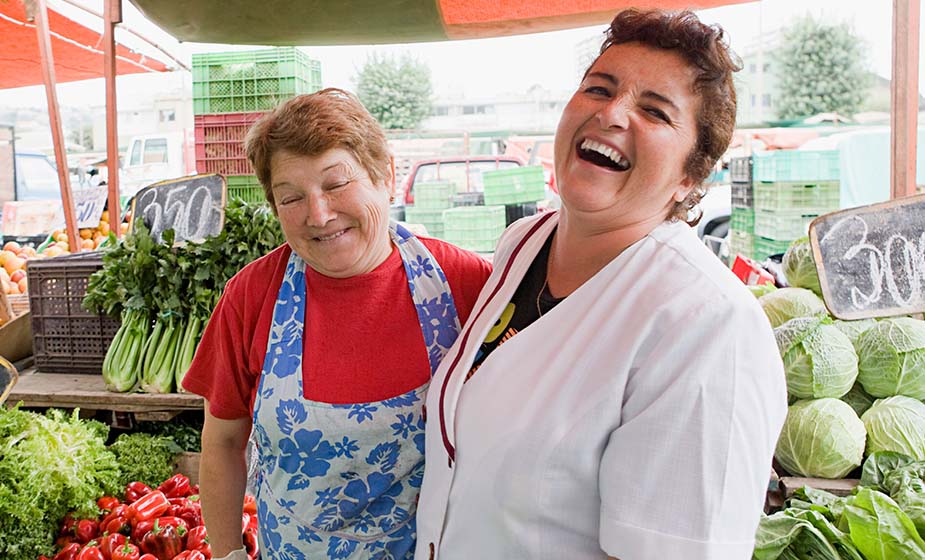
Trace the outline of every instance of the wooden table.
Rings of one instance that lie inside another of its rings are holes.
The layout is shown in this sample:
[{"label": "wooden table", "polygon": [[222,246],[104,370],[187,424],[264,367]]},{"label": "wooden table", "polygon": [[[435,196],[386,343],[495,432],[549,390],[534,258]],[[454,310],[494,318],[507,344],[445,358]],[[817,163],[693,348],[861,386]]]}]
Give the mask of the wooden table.
[{"label": "wooden table", "polygon": [[152,393],[117,393],[106,390],[102,376],[58,373],[39,373],[32,368],[21,373],[7,400],[7,405],[11,406],[21,401],[25,407],[79,408],[85,410],[108,410],[116,412],[131,412],[139,420],[168,420],[179,413],[188,410],[203,410],[204,400],[198,395],[186,393],[156,394]]}]

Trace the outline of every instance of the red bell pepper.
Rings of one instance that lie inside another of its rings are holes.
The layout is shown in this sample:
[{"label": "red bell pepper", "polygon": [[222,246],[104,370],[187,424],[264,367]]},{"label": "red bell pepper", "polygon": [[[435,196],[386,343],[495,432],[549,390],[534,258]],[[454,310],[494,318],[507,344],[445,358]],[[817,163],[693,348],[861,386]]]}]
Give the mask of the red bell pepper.
[{"label": "red bell pepper", "polygon": [[257,557],[259,550],[257,530],[254,526],[245,530],[243,534],[243,541],[245,550],[249,557]]},{"label": "red bell pepper", "polygon": [[100,521],[100,526],[105,530],[105,528],[111,520],[118,516],[128,517],[128,509],[130,507],[126,504],[119,504],[113,508],[110,512],[104,515]]},{"label": "red bell pepper", "polygon": [[157,489],[165,494],[169,498],[176,498],[189,496],[191,493],[190,479],[182,474],[176,474],[159,485]]},{"label": "red bell pepper", "polygon": [[130,518],[140,522],[141,521],[152,519],[159,517],[169,508],[170,504],[164,494],[158,490],[154,490],[138,499],[129,506]]},{"label": "red bell pepper", "polygon": [[191,529],[187,535],[187,541],[186,546],[188,550],[203,550],[204,547],[210,547],[207,531],[205,526],[198,526]]},{"label": "red bell pepper", "polygon": [[155,520],[154,528],[145,535],[141,542],[141,549],[143,552],[153,554],[160,560],[171,560],[185,549],[183,541],[186,531],[183,527],[176,527],[169,525],[162,527],[158,524],[159,520]]},{"label": "red bell pepper", "polygon": [[96,542],[97,541],[92,541],[82,548],[76,558],[76,560],[106,560],[106,559]]},{"label": "red bell pepper", "polygon": [[61,529],[58,535],[64,536],[73,535],[78,520],[73,517],[71,513],[67,513],[63,519]]},{"label": "red bell pepper", "polygon": [[257,509],[256,500],[254,496],[247,494],[244,498],[243,508],[243,512],[256,517]]},{"label": "red bell pepper", "polygon": [[130,504],[142,497],[152,492],[152,489],[148,486],[140,482],[131,482],[126,486],[125,493],[125,501]]},{"label": "red bell pepper", "polygon": [[176,516],[180,517],[186,521],[191,528],[203,525],[201,509],[201,504],[198,500],[198,496],[193,499],[187,499],[179,511]]},{"label": "red bell pepper", "polygon": [[82,546],[80,543],[72,543],[67,545],[54,556],[53,560],[76,560],[78,555],[81,550]]},{"label": "red bell pepper", "polygon": [[157,557],[152,554],[149,554],[145,553],[147,554],[142,554],[139,559],[140,560],[158,560]]},{"label": "red bell pepper", "polygon": [[132,529],[131,534],[131,540],[137,543],[141,543],[145,535],[154,529],[155,519],[137,522]]},{"label": "red bell pepper", "polygon": [[110,496],[103,496],[97,500],[97,506],[103,513],[107,513],[113,510],[117,505],[121,504],[120,499]]},{"label": "red bell pepper", "polygon": [[157,525],[161,528],[171,527],[178,528],[183,528],[182,534],[186,535],[185,534],[189,532],[189,527],[186,521],[180,518],[176,517],[163,516],[156,519]]},{"label": "red bell pepper", "polygon": [[100,548],[106,558],[111,558],[114,550],[121,547],[128,542],[126,536],[120,533],[106,534],[100,541]]},{"label": "red bell pepper", "polygon": [[112,555],[111,560],[140,560],[140,552],[138,547],[131,543],[126,542],[122,547],[114,550]]},{"label": "red bell pepper", "polygon": [[194,550],[186,550],[178,555],[172,560],[206,560],[206,556],[202,552]]},{"label": "red bell pepper", "polygon": [[97,537],[99,533],[99,524],[96,520],[88,519],[83,519],[78,521],[75,528],[75,536],[78,542],[83,543],[88,543]]},{"label": "red bell pepper", "polygon": [[105,525],[100,525],[104,533],[113,534],[119,534],[128,535],[131,531],[130,519],[126,513],[124,513],[108,520]]}]

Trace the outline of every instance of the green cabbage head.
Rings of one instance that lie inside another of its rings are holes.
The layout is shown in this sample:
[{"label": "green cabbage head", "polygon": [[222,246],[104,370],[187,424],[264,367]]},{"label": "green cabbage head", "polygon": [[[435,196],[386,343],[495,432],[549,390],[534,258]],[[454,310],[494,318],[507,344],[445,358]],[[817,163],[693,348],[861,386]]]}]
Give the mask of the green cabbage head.
[{"label": "green cabbage head", "polygon": [[921,400],[925,399],[925,322],[907,317],[900,317],[881,320],[877,324],[860,335],[857,342],[857,349],[859,360],[859,381],[870,395],[880,398],[898,395],[903,395]]},{"label": "green cabbage head", "polygon": [[759,301],[773,328],[777,327],[795,317],[805,317],[826,315],[827,311],[823,302],[818,296],[811,291],[803,288],[795,288],[791,287],[778,289],[760,297]]},{"label": "green cabbage head", "polygon": [[869,454],[880,451],[891,451],[905,454],[919,461],[925,461],[925,404],[913,398],[902,396],[895,396],[877,400],[861,417],[868,434],[867,449]]},{"label": "green cabbage head", "polygon": [[810,242],[808,237],[803,237],[793,242],[788,248],[783,257],[782,268],[789,284],[793,287],[809,289],[821,298],[822,294]]},{"label": "green cabbage head", "polygon": [[848,393],[840,398],[850,406],[860,416],[869,409],[876,399],[868,394],[857,381]]},{"label": "green cabbage head", "polygon": [[857,347],[857,341],[861,334],[873,327],[877,324],[877,321],[873,319],[862,319],[858,320],[852,320],[848,321],[844,320],[835,320],[834,323],[843,333],[847,335],[854,345]]},{"label": "green cabbage head", "polygon": [[786,375],[788,394],[792,397],[803,399],[829,397],[838,398],[848,393],[854,384],[858,375],[857,356],[849,338],[828,320],[817,317],[799,317],[788,321],[774,330]]},{"label": "green cabbage head", "polygon": [[843,477],[861,464],[865,446],[866,432],[863,424],[849,405],[833,397],[800,401],[790,406],[776,450],[775,456],[784,468],[793,475],[835,479]]}]

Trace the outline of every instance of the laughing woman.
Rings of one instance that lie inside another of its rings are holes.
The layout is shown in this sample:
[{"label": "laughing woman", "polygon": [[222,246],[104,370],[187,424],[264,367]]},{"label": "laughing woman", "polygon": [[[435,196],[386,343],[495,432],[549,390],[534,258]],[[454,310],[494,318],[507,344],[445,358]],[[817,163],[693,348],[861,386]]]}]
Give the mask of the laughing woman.
[{"label": "laughing woman", "polygon": [[415,512],[423,469],[423,396],[433,373],[456,336],[490,270],[484,259],[432,238],[418,238],[388,219],[392,185],[385,133],[354,96],[340,90],[330,89],[288,100],[254,124],[247,137],[246,150],[288,243],[244,268],[228,284],[212,316],[183,387],[207,399],[200,478],[204,518],[215,557],[246,560],[241,538],[241,514],[246,482],[245,448],[252,430],[257,446],[257,506],[262,557],[273,560],[411,558],[414,552]]},{"label": "laughing woman", "polygon": [[704,25],[691,12],[625,11],[614,18],[600,53],[564,110],[555,137],[555,165],[563,209],[517,222],[504,234],[494,258],[494,269],[459,339],[435,377],[427,402],[427,465],[419,510],[418,560],[520,559],[725,560],[750,558],[770,472],[773,450],[786,413],[784,373],[770,325],[746,287],[701,243],[686,222],[703,194],[701,184],[731,141],[736,110],[732,73],[738,69],[719,29]]}]

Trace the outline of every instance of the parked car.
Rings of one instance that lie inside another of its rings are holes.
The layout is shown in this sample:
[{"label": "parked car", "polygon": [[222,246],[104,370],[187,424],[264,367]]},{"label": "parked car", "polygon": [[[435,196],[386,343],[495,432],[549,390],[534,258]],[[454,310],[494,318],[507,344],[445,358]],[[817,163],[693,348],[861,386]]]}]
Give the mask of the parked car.
[{"label": "parked car", "polygon": [[180,132],[161,133],[136,136],[130,140],[122,165],[120,177],[120,194],[127,197],[133,195],[142,188],[159,181],[181,177],[195,173],[195,145],[191,130]]}]

